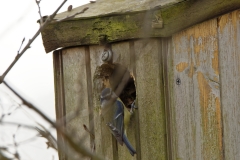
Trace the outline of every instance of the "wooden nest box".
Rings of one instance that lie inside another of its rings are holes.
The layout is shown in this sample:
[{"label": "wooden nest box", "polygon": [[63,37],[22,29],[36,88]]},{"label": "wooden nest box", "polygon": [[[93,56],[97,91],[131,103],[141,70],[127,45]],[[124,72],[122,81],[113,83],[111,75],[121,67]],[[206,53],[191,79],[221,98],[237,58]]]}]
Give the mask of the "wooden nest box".
[{"label": "wooden nest box", "polygon": [[[240,0],[234,0],[134,0],[98,0],[94,3],[90,3],[59,14],[55,18],[42,32],[43,41],[46,52],[53,52],[56,106],[57,119],[62,121],[66,130],[74,135],[74,139],[97,154],[109,160],[160,160],[215,159],[219,160],[226,159],[239,159],[240,155],[240,71],[240,9]],[[127,136],[138,153],[133,158],[125,147],[117,146],[109,131],[105,130],[106,125],[102,123],[99,96],[99,91],[110,84],[112,88],[117,88],[119,84],[115,80],[122,80],[126,72],[130,78],[126,82],[122,99],[126,98],[124,104],[128,103],[127,93],[132,96],[131,100],[135,100],[138,108],[134,113],[127,131]],[[65,21],[60,20],[81,11],[87,7],[85,12]],[[61,136],[58,133],[58,140],[68,148]],[[67,155],[60,152],[60,159],[66,159]],[[101,59],[108,59],[109,53],[113,56],[106,63]],[[114,74],[115,78],[111,79],[117,68],[121,74]]]}]

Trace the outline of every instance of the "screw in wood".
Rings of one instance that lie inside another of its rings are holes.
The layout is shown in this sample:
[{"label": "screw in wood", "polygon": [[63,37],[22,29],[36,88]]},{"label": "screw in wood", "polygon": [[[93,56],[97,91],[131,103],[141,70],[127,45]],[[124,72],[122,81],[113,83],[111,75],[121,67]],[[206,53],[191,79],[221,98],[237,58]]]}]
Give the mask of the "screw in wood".
[{"label": "screw in wood", "polygon": [[181,82],[180,78],[177,78],[176,80],[176,84],[179,85],[181,84]]},{"label": "screw in wood", "polygon": [[112,56],[112,52],[108,49],[109,50],[104,50],[101,56],[102,61],[107,62],[109,62],[111,60]]}]

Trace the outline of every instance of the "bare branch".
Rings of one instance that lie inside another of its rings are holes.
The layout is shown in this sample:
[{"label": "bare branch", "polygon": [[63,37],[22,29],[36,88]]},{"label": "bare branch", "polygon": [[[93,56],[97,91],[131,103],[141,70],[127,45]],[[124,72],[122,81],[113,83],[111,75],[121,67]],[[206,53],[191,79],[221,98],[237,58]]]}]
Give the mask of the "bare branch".
[{"label": "bare branch", "polygon": [[9,158],[5,156],[2,152],[3,151],[7,152],[12,155],[12,153],[11,153],[7,150],[8,149],[4,147],[0,147],[0,159],[3,160],[12,160],[12,158]]},{"label": "bare branch", "polygon": [[83,126],[86,132],[87,131],[90,135],[90,136],[94,141],[95,137],[94,134],[90,132],[90,131],[84,123]]},{"label": "bare branch", "polygon": [[21,124],[13,122],[8,122],[4,121],[0,123],[3,125],[4,125],[18,126],[19,125],[24,128],[29,129],[36,130],[36,127],[31,125]]},{"label": "bare branch", "polygon": [[40,18],[40,28],[43,23],[43,18],[41,14],[40,5],[41,0],[35,0],[38,7],[38,11]]},{"label": "bare branch", "polygon": [[30,46],[32,43],[40,33],[42,29],[43,30],[47,25],[48,24],[51,22],[56,15],[57,13],[60,9],[66,2],[68,0],[64,0],[61,5],[57,8],[53,14],[49,16],[46,20],[41,26],[39,29],[31,39],[29,39],[29,41],[20,53],[18,54],[17,55],[14,60],[7,69],[0,77],[0,85],[3,82],[5,77],[15,64],[19,59],[26,51],[26,50],[30,48]]},{"label": "bare branch", "polygon": [[[17,129],[14,135],[15,136],[17,132],[17,130],[21,127],[28,129],[31,129],[38,132],[38,134],[28,139],[20,142],[18,142],[14,144],[8,144],[5,146],[11,146],[15,145],[15,146],[17,145],[18,146],[28,142],[30,142],[35,139],[39,136],[39,134],[42,135],[40,132],[41,131],[43,131],[43,130],[37,127],[30,125],[21,124],[13,122],[1,122],[2,125],[10,125],[17,126]],[[51,135],[51,133],[46,130],[46,128],[39,124],[38,125],[43,128],[45,133],[47,133],[49,137],[51,137],[55,143],[57,143],[56,139]],[[43,137],[45,136],[41,136]]]},{"label": "bare branch", "polygon": [[18,55],[20,51],[23,44],[25,40],[25,37],[24,37],[21,44],[19,49],[17,53]]},{"label": "bare branch", "polygon": [[48,149],[50,147],[56,150],[58,150],[57,144],[57,140],[53,137],[49,131],[46,131],[48,130],[44,128],[42,129],[41,129],[37,127],[34,129],[36,129],[41,137],[45,138],[48,142],[46,142],[47,146]]},{"label": "bare branch", "polygon": [[[16,133],[14,134],[13,135],[13,140],[15,149],[15,153],[13,154],[15,158],[19,160],[20,159],[20,155],[19,155],[17,147],[18,147],[18,145],[15,138],[16,137]],[[18,125],[16,132],[17,132],[19,127]]]},{"label": "bare branch", "polygon": [[[31,142],[34,140],[36,140],[37,137],[38,139],[37,135],[36,135],[32,137],[22,141],[16,143],[17,146],[22,145],[26,143]],[[8,144],[5,146],[12,146],[16,144],[14,144]]]},{"label": "bare branch", "polygon": [[22,101],[22,103],[25,105],[29,108],[32,109],[37,113],[45,120],[49,123],[55,128],[56,128],[58,132],[62,135],[71,147],[78,153],[82,155],[90,157],[94,160],[102,160],[102,158],[84,147],[82,145],[78,144],[73,140],[71,135],[70,135],[64,130],[63,130],[61,126],[60,126],[56,123],[51,120],[43,113],[36,107],[29,102],[8,85],[6,82],[2,82]]},{"label": "bare branch", "polygon": [[76,15],[84,13],[84,12],[90,8],[87,7],[85,8],[81,11],[74,14],[70,16],[68,16],[62,19],[56,21],[59,22],[67,20],[73,19]]},{"label": "bare branch", "polygon": [[54,122],[53,122],[44,114],[32,104],[26,100],[26,99],[21,96],[11,87],[4,81],[3,83],[7,86],[5,87],[8,87],[22,102],[22,104],[33,110],[37,113],[45,120],[51,124],[51,125],[55,127],[56,126]]}]

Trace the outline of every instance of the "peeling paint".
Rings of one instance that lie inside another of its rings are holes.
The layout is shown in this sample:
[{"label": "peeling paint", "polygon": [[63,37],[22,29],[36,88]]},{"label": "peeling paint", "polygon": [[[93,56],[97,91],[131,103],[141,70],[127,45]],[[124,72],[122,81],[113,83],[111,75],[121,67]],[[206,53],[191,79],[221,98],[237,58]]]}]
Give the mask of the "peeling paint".
[{"label": "peeling paint", "polygon": [[[221,121],[221,117],[220,102],[219,97],[214,97],[216,96],[212,94],[212,89],[208,82],[204,77],[204,75],[200,72],[198,72],[197,76],[200,93],[200,102],[202,114],[203,128],[203,134],[205,138],[204,139],[203,143],[205,143],[205,148],[203,148],[204,155],[206,158],[214,154],[210,152],[217,152],[221,153],[222,149],[222,134]],[[209,149],[210,146],[213,149]],[[211,135],[213,136],[208,136]]]},{"label": "peeling paint", "polygon": [[219,51],[218,53],[217,32],[217,21],[215,19],[197,25],[180,32],[173,36],[174,54],[174,60],[175,73],[174,78],[178,77],[181,78],[182,84],[175,87],[173,92],[175,100],[174,104],[176,104],[175,112],[176,118],[175,125],[178,138],[174,139],[177,146],[177,153],[176,157],[180,157],[183,159],[222,159],[223,154],[222,151],[222,137],[220,101],[219,65],[218,61]]},{"label": "peeling paint", "polygon": [[176,69],[178,72],[182,72],[183,71],[188,67],[188,63],[184,62],[182,62],[176,65]]}]

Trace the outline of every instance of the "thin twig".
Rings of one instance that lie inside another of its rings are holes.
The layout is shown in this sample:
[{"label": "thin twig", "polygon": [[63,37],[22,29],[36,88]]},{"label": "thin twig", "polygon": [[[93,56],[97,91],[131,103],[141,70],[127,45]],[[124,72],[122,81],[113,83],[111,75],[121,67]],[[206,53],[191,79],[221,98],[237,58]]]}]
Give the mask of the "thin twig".
[{"label": "thin twig", "polygon": [[35,0],[38,7],[38,11],[40,18],[40,28],[43,23],[43,18],[41,14],[40,5],[41,0]]},{"label": "thin twig", "polygon": [[76,15],[84,13],[84,12],[90,8],[87,7],[85,8],[81,11],[74,14],[70,16],[68,16],[62,19],[56,21],[59,22],[67,20],[73,19]]},{"label": "thin twig", "polygon": [[87,131],[90,135],[90,136],[94,141],[95,137],[94,134],[90,132],[90,131],[86,125],[84,123],[83,126],[86,132]]},{"label": "thin twig", "polygon": [[84,146],[81,145],[76,143],[72,138],[73,137],[64,131],[66,130],[63,130],[61,126],[60,126],[56,123],[51,120],[43,113],[36,107],[29,102],[19,94],[13,89],[5,82],[2,82],[22,101],[22,103],[25,105],[29,108],[34,110],[37,113],[45,120],[53,126],[53,127],[57,129],[58,133],[60,133],[65,139],[72,148],[78,153],[82,155],[90,157],[94,160],[102,160],[102,158],[84,147]]},{"label": "thin twig", "polygon": [[15,158],[19,160],[20,159],[20,155],[19,155],[18,151],[17,147],[18,149],[18,145],[15,138],[16,138],[16,134],[17,132],[19,127],[18,125],[16,132],[16,133],[13,134],[13,139],[15,151],[15,153],[13,154]]},{"label": "thin twig", "polygon": [[7,152],[9,154],[14,156],[14,154],[9,151],[8,148],[4,147],[0,147],[0,159],[3,160],[12,160],[12,158],[9,158],[5,156],[6,155],[2,153],[2,151]]},{"label": "thin twig", "polygon": [[20,51],[23,44],[25,40],[25,36],[22,41],[19,49],[17,53],[18,55]]},{"label": "thin twig", "polygon": [[7,86],[5,87],[7,87],[22,101],[22,104],[33,110],[37,113],[44,119],[48,122],[53,126],[55,127],[57,125],[53,122],[44,114],[32,104],[29,102],[19,94],[11,87],[4,81],[3,83],[5,83],[3,84]]},{"label": "thin twig", "polygon": [[53,14],[49,16],[48,17],[44,23],[42,25],[31,39],[29,39],[28,43],[26,45],[20,53],[18,54],[17,55],[14,60],[7,69],[0,77],[0,85],[3,82],[5,77],[15,64],[19,59],[26,51],[26,50],[30,48],[30,46],[32,43],[41,32],[47,25],[48,24],[51,22],[56,15],[57,13],[60,9],[66,2],[68,0],[64,0],[61,5],[57,8]]},{"label": "thin twig", "polygon": [[[17,146],[22,145],[29,142],[33,142],[32,141],[37,139],[38,138],[36,134],[35,136],[32,137],[22,141],[16,143]],[[6,146],[13,146],[16,144],[6,144]]]},{"label": "thin twig", "polygon": [[47,129],[44,129],[46,128],[42,126],[40,126],[44,128],[43,129],[41,129],[37,127],[35,128],[41,137],[45,138],[48,142],[46,142],[47,146],[48,149],[50,147],[56,150],[58,150],[57,145],[57,141]]},{"label": "thin twig", "polygon": [[[21,126],[22,128],[31,129],[35,131],[37,130],[38,132],[39,133],[35,136],[26,140],[22,141],[17,143],[17,145],[22,145],[20,144],[27,143],[29,141],[33,140],[37,138],[38,135],[39,137],[40,132],[38,131],[44,131],[41,129],[31,125],[21,124],[13,122],[4,122],[6,121],[0,123],[3,125],[9,125],[18,126],[18,130]],[[55,143],[57,143],[57,141],[52,135],[49,131],[46,130],[46,128],[39,124],[37,124],[41,127],[47,132],[48,136],[52,138]],[[8,144],[5,146],[11,146],[15,144],[13,144]],[[15,134],[16,136],[16,133]]]},{"label": "thin twig", "polygon": [[8,122],[5,121],[1,122],[1,125],[5,125],[18,126],[19,125],[24,128],[29,129],[36,130],[36,127],[31,125],[21,124],[13,122]]},{"label": "thin twig", "polygon": [[79,116],[80,112],[81,114],[80,110],[81,112],[80,108],[76,108],[78,109],[71,111],[66,115],[58,119],[56,123],[60,126],[64,125],[63,124],[63,122],[68,123],[74,119],[78,116]]}]

